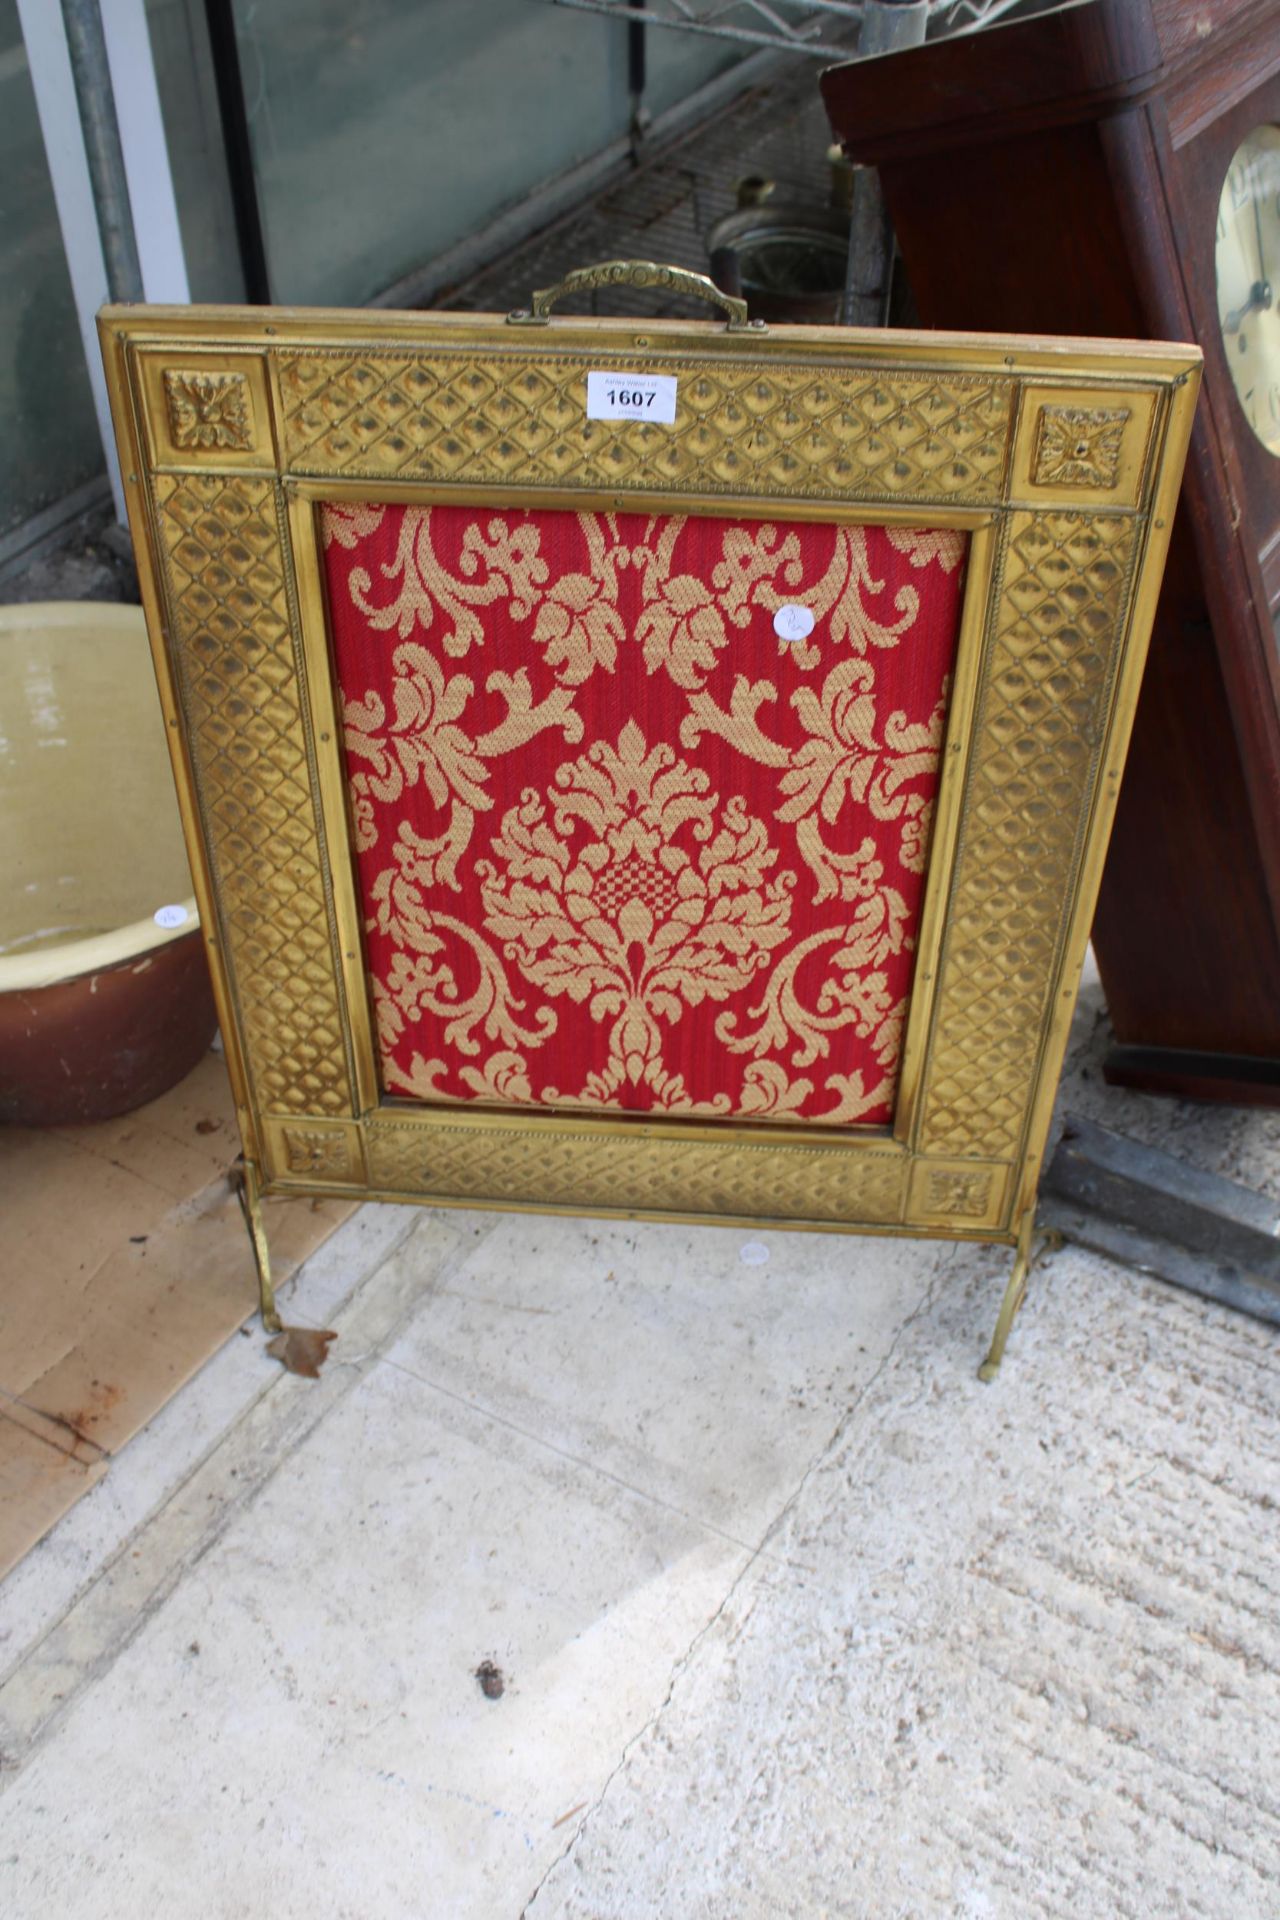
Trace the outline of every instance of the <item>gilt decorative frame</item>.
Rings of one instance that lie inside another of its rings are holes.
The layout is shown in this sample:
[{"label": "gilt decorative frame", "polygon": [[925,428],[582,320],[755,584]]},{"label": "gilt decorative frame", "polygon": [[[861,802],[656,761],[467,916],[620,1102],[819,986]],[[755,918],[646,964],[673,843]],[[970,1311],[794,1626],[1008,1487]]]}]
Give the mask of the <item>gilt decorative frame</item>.
[{"label": "gilt decorative frame", "polygon": [[[259,1191],[935,1236],[1028,1244],[1039,1173],[1181,476],[1201,361],[1193,347],[666,321],[309,311],[107,308],[100,324],[142,589],[254,1206]],[[318,504],[360,501],[630,509],[962,529],[969,535],[968,578],[895,1120],[891,1128],[829,1128],[389,1102],[378,1093],[319,550]],[[675,422],[587,419],[587,372],[676,376]]]}]

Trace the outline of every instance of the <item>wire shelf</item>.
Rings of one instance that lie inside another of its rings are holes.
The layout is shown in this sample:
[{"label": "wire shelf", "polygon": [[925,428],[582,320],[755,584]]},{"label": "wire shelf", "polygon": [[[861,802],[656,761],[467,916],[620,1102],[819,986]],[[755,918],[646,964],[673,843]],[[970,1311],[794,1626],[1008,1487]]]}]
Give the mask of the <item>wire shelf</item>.
[{"label": "wire shelf", "polygon": [[[550,4],[610,17],[629,24],[640,23],[727,40],[747,47],[770,48],[827,59],[846,60],[852,56],[864,11],[861,0],[642,0],[550,0]],[[934,39],[979,30],[1014,15],[1025,18],[1076,3],[1080,0],[929,0],[927,38]],[[842,38],[829,37],[843,26],[846,30]]]}]

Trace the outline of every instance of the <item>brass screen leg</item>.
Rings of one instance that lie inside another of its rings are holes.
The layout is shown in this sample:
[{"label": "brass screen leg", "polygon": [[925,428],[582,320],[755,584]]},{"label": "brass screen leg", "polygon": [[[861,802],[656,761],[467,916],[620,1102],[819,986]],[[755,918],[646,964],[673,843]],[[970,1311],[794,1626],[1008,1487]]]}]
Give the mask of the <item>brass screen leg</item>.
[{"label": "brass screen leg", "polygon": [[1029,1273],[1036,1260],[1044,1252],[1062,1245],[1062,1234],[1052,1230],[1042,1233],[1039,1244],[1035,1246],[1036,1232],[1034,1211],[1028,1213],[1017,1239],[1013,1268],[1006,1289],[987,1356],[978,1371],[978,1378],[987,1383],[994,1379],[1001,1363],[1013,1321],[1025,1298]]},{"label": "brass screen leg", "polygon": [[253,1247],[259,1280],[261,1318],[265,1331],[275,1334],[282,1332],[282,1325],[277,1311],[271,1275],[269,1251],[261,1202],[261,1188],[255,1163],[245,1158],[240,1184],[240,1200]]}]

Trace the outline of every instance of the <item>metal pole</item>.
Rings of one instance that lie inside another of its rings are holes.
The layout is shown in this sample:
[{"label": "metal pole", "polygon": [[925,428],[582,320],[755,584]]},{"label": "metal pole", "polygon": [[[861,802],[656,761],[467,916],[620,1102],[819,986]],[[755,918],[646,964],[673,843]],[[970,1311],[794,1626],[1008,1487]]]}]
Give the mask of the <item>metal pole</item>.
[{"label": "metal pole", "polygon": [[256,178],[252,137],[244,91],[234,13],[234,0],[206,0],[205,11],[246,295],[251,304],[271,304],[272,294],[263,218]]},{"label": "metal pole", "polygon": [[[876,326],[885,322],[892,242],[878,176],[874,168],[856,168],[853,175],[851,224],[842,320],[847,325]],[[930,0],[865,0],[856,58],[881,56],[924,42]]]},{"label": "metal pole", "polygon": [[[633,161],[638,159],[651,117],[644,102],[647,82],[647,39],[645,19],[639,15],[627,23],[627,62],[630,109],[630,133]],[[643,6],[643,0],[630,0],[631,10],[635,11]]]},{"label": "metal pole", "polygon": [[64,25],[105,264],[109,297],[117,301],[141,301],[143,285],[99,0],[61,0]]},{"label": "metal pole", "polygon": [[145,299],[149,302],[187,304],[191,297],[184,245],[145,0],[100,0],[105,38]]}]

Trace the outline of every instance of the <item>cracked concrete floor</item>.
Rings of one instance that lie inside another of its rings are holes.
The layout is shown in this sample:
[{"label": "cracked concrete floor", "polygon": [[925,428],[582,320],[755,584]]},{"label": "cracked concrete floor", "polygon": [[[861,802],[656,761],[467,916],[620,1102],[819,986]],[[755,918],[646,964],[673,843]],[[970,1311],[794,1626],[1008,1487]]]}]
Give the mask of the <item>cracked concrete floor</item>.
[{"label": "cracked concrete floor", "polygon": [[[83,1920],[163,1911],[167,1920],[515,1920],[865,1916],[1275,1916],[1280,1910],[1278,1333],[1069,1249],[1041,1269],[995,1386],[974,1379],[1008,1266],[1000,1249],[366,1208],[311,1262],[291,1293],[289,1318],[339,1327],[342,1340],[317,1384],[281,1375],[255,1338],[232,1340],[0,1589],[0,1911],[17,1920],[59,1909]],[[1210,1167],[1280,1194],[1280,1120],[1104,1094],[1095,1075],[1103,1038],[1094,988],[1081,1001],[1066,1102]]]}]

